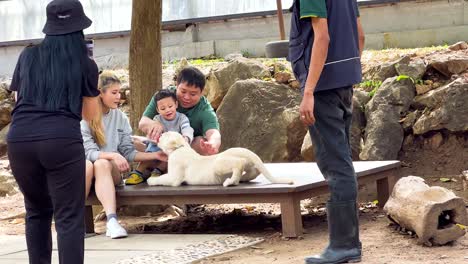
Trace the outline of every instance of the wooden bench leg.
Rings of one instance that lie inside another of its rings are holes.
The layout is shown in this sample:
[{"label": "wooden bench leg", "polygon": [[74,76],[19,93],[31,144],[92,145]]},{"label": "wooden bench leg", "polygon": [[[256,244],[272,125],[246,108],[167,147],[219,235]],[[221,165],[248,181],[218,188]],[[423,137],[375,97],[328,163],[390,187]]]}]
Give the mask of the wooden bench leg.
[{"label": "wooden bench leg", "polygon": [[284,237],[293,238],[297,237],[303,234],[303,229],[301,213],[300,208],[300,199],[296,198],[293,194],[288,195],[280,205],[281,207],[282,233]]},{"label": "wooden bench leg", "polygon": [[399,169],[395,169],[385,172],[387,177],[377,180],[377,186],[378,206],[382,209],[389,198],[392,192],[394,186],[397,180],[399,179],[400,173]]},{"label": "wooden bench leg", "polygon": [[92,207],[91,205],[87,205],[86,207],[85,205],[85,223],[86,233],[94,233],[94,220]]}]

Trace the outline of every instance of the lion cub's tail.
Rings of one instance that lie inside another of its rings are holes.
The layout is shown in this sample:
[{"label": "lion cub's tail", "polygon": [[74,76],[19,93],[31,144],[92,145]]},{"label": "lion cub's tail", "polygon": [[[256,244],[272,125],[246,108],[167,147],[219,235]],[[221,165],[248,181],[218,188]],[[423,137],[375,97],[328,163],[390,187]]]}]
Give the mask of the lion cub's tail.
[{"label": "lion cub's tail", "polygon": [[254,164],[256,169],[258,169],[265,177],[268,180],[272,183],[279,184],[294,184],[293,180],[288,178],[283,178],[273,177],[266,167],[264,165],[262,160],[256,154],[249,150],[252,156],[252,161]]}]

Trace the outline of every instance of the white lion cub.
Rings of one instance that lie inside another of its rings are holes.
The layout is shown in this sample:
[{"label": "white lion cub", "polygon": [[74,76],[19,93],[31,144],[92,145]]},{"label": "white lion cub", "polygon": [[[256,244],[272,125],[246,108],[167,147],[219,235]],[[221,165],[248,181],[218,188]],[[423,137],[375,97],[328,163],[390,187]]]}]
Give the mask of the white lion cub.
[{"label": "white lion cub", "polygon": [[292,179],[278,178],[272,177],[261,160],[256,154],[249,150],[244,148],[232,148],[218,154],[209,156],[202,156],[193,150],[179,133],[175,132],[166,132],[160,137],[158,145],[168,156],[168,173],[158,177],[151,177],[146,181],[150,185],[179,186],[184,182],[190,185],[222,185],[226,187],[255,179],[261,172],[271,183],[286,184],[293,184]]}]

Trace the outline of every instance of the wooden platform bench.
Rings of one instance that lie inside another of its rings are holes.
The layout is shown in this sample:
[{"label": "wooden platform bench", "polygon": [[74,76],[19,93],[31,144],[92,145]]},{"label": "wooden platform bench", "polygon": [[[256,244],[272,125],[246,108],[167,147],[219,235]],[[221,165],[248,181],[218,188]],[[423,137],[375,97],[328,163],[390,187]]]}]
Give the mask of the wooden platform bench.
[{"label": "wooden platform bench", "polygon": [[[221,204],[244,203],[279,203],[281,208],[282,233],[284,237],[296,237],[302,235],[303,229],[300,208],[300,201],[309,198],[328,193],[328,186],[315,163],[271,163],[266,165],[273,176],[289,177],[295,180],[293,185],[270,184],[262,175],[254,181],[227,188],[220,186],[185,186],[175,187],[149,186],[144,183],[138,185],[117,187],[117,205],[147,205],[170,204]],[[361,161],[354,163],[359,185],[376,182],[379,205],[383,206],[388,199],[394,185],[400,176],[400,161]],[[100,204],[95,196],[90,196],[86,202],[86,233],[94,233],[92,206]]]}]

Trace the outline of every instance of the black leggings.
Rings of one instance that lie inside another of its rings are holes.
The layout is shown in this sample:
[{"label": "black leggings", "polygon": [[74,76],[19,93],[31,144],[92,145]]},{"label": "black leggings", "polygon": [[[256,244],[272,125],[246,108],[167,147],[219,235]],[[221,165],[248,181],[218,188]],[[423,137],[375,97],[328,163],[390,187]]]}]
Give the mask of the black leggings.
[{"label": "black leggings", "polygon": [[85,181],[85,156],[82,142],[74,139],[52,139],[28,142],[8,142],[8,154],[13,174],[24,196],[26,212],[26,236],[29,258],[29,263],[51,263],[52,242],[51,233],[51,226],[52,216],[54,216],[57,235],[59,258],[60,263],[65,264],[83,263],[84,253],[84,234],[85,230],[84,223]]}]

